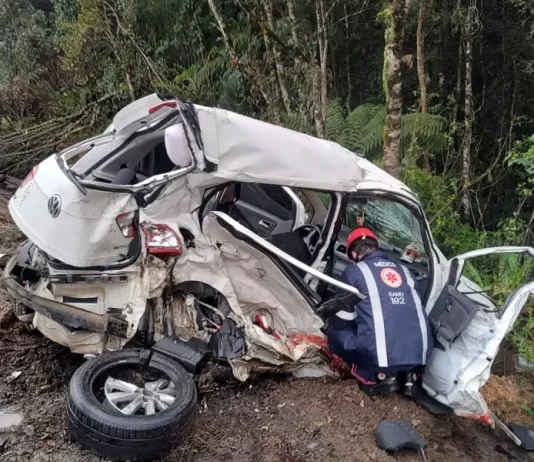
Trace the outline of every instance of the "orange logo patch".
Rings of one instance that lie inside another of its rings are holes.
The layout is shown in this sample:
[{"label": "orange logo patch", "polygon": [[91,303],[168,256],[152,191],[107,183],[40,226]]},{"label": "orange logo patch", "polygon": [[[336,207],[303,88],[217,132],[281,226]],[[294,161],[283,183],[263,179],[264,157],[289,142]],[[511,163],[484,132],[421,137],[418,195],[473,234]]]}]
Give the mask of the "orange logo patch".
[{"label": "orange logo patch", "polygon": [[397,288],[401,286],[403,281],[401,276],[395,269],[391,268],[384,268],[380,274],[381,280],[388,286],[392,288]]}]

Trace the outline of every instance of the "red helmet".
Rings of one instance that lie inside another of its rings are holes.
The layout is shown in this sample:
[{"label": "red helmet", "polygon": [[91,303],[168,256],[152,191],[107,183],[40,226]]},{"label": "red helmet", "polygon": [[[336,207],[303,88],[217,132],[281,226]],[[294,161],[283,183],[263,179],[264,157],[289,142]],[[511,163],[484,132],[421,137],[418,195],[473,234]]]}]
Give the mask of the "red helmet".
[{"label": "red helmet", "polygon": [[361,239],[367,239],[367,238],[375,240],[378,245],[378,237],[370,229],[361,227],[355,229],[351,232],[347,238],[346,245],[346,250],[347,255],[351,246],[356,240]]}]

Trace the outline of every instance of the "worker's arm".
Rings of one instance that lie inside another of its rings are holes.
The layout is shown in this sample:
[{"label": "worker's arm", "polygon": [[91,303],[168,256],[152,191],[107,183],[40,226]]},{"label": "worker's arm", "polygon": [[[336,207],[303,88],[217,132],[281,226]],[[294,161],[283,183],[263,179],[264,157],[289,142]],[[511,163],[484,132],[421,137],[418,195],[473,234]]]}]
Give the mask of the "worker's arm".
[{"label": "worker's arm", "polygon": [[[323,301],[317,308],[317,312],[323,319],[336,320],[347,322],[352,324],[355,318],[355,312],[354,305],[360,301],[360,297],[357,295],[346,291],[337,287],[336,294]],[[350,285],[353,279],[349,273],[345,270],[341,276],[340,281]]]},{"label": "worker's arm", "polygon": [[[360,298],[356,296],[347,296],[347,293],[338,289],[339,299],[338,308],[333,317],[342,322],[353,324],[357,316],[356,309],[356,305]],[[361,271],[355,266],[350,266],[345,269],[340,278],[342,282],[355,287],[359,289],[358,284],[358,273]]]}]

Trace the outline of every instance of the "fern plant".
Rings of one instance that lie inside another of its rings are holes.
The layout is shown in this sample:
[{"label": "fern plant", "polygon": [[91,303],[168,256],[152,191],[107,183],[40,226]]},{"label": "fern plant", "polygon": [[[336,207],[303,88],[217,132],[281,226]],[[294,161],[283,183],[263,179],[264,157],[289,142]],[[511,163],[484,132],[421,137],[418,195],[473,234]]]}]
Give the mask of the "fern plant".
[{"label": "fern plant", "polygon": [[[383,148],[383,140],[386,116],[385,105],[362,104],[346,115],[341,99],[335,99],[329,103],[327,112],[326,133],[328,138],[341,144],[350,150],[357,151],[367,157],[375,157],[381,153]],[[402,115],[402,127],[401,140],[403,152],[407,152],[415,147],[433,154],[437,154],[444,151],[448,144],[448,139],[445,133],[445,119],[441,116],[425,113],[411,113]]]}]

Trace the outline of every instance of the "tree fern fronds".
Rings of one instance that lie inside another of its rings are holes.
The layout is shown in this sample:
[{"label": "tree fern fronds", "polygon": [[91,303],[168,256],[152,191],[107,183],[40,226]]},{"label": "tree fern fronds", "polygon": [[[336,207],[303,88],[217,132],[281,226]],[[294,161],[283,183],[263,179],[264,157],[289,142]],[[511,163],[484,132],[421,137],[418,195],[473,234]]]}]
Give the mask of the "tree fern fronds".
[{"label": "tree fern fronds", "polygon": [[340,142],[341,140],[341,136],[345,127],[345,117],[344,110],[341,99],[337,98],[329,102],[327,109],[326,130],[326,134],[327,138],[333,141]]},{"label": "tree fern fronds", "polygon": [[[384,107],[380,105],[364,104],[355,108],[347,117],[345,123],[345,127],[341,136],[341,144],[352,150],[360,150],[366,153],[366,137],[373,138],[372,133],[370,137],[367,133],[367,126]],[[381,129],[379,136],[382,136],[383,123]],[[375,125],[373,124],[371,128]]]}]

